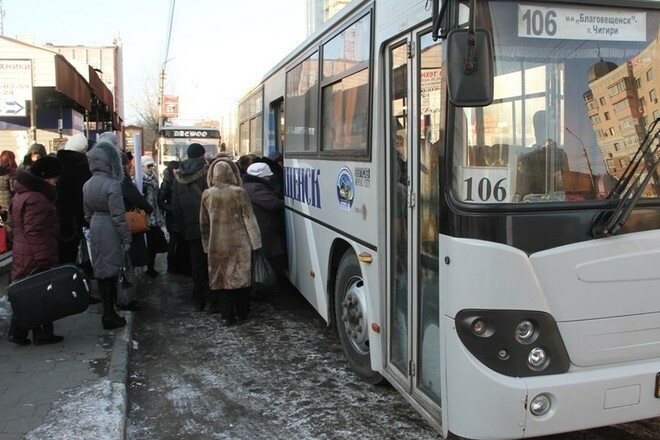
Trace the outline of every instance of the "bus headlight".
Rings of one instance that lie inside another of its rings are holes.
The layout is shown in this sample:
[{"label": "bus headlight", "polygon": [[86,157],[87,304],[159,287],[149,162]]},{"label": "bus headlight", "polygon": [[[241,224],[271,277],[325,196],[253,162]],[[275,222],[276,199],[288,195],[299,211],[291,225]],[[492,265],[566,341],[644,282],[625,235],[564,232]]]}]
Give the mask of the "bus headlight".
[{"label": "bus headlight", "polygon": [[528,362],[531,368],[538,371],[543,369],[547,366],[548,358],[546,351],[543,349],[538,347],[534,347],[529,353],[528,358]]},{"label": "bus headlight", "polygon": [[518,341],[524,344],[532,342],[534,338],[536,331],[535,325],[531,320],[526,319],[519,322],[516,328],[515,332],[515,336]]},{"label": "bus headlight", "polygon": [[455,318],[456,330],[460,340],[472,356],[489,368],[499,373],[513,377],[523,377],[563,373],[567,371],[570,365],[568,355],[554,318],[548,313],[536,311],[516,310],[465,309],[457,313]]},{"label": "bus headlight", "polygon": [[531,400],[529,408],[531,413],[536,416],[542,416],[548,413],[551,407],[551,400],[548,395],[544,394],[540,394]]}]

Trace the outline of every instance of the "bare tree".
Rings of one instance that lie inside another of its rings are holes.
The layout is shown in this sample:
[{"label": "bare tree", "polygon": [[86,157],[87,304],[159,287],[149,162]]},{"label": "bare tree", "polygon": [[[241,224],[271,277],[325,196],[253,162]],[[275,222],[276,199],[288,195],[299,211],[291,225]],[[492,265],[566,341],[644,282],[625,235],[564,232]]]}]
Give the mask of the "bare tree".
[{"label": "bare tree", "polygon": [[158,74],[152,74],[144,77],[139,87],[129,100],[129,105],[133,113],[135,119],[134,124],[143,127],[143,147],[145,151],[153,151],[155,143],[158,138],[159,124],[159,98],[157,80]]}]

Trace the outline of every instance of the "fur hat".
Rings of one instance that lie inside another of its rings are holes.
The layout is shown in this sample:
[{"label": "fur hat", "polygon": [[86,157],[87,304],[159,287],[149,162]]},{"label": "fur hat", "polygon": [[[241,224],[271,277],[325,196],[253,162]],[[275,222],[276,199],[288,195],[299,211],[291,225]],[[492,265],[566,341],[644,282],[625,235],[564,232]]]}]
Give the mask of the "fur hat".
[{"label": "fur hat", "polygon": [[87,139],[82,133],[78,133],[69,138],[66,142],[64,146],[64,150],[69,150],[79,152],[83,152],[87,149],[88,143]]},{"label": "fur hat", "polygon": [[148,155],[145,155],[141,157],[141,162],[143,167],[147,167],[150,165],[155,165],[155,163],[153,157]]},{"label": "fur hat", "polygon": [[60,176],[62,172],[62,166],[60,162],[56,157],[50,156],[44,156],[35,161],[29,169],[30,173],[36,176],[44,179],[53,178]]},{"label": "fur hat", "polygon": [[200,144],[198,143],[191,143],[187,149],[187,155],[189,159],[203,157],[206,152],[205,148]]},{"label": "fur hat", "polygon": [[103,132],[98,136],[97,141],[98,142],[107,141],[105,142],[110,142],[113,146],[118,147],[118,139],[117,135],[113,132]]},{"label": "fur hat", "polygon": [[269,166],[266,163],[258,162],[254,163],[248,167],[247,172],[250,175],[262,178],[272,176],[273,174]]}]

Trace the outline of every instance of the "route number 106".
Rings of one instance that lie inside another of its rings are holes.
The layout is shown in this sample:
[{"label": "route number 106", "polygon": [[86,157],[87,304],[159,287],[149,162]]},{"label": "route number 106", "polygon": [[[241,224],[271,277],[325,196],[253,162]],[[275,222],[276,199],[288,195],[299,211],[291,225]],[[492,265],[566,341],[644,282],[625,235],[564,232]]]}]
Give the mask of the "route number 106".
[{"label": "route number 106", "polygon": [[480,202],[503,202],[507,196],[507,192],[505,184],[507,178],[502,178],[493,183],[489,177],[483,177],[476,182],[476,188],[474,177],[470,177],[464,180],[465,185],[466,183],[465,201],[474,201],[477,196]]},{"label": "route number 106", "polygon": [[553,10],[544,11],[539,9],[527,9],[522,15],[522,20],[525,24],[526,35],[530,35],[539,36],[543,35],[550,36],[554,36],[557,31],[557,21],[556,23],[557,13]]}]

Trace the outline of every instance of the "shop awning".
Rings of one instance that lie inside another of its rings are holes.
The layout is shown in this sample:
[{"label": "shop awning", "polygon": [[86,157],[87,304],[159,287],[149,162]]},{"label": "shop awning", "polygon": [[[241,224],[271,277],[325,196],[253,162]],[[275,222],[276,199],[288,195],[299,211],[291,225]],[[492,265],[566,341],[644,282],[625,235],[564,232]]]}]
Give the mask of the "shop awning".
[{"label": "shop awning", "polygon": [[68,97],[81,106],[88,110],[91,110],[91,89],[84,77],[61,55],[57,54],[55,57],[55,72],[56,76],[55,87],[56,91]]},{"label": "shop awning", "polygon": [[114,112],[114,101],[112,93],[106,85],[101,79],[94,68],[92,66],[88,66],[89,70],[89,83],[95,96],[104,104],[107,106],[110,112]]}]

